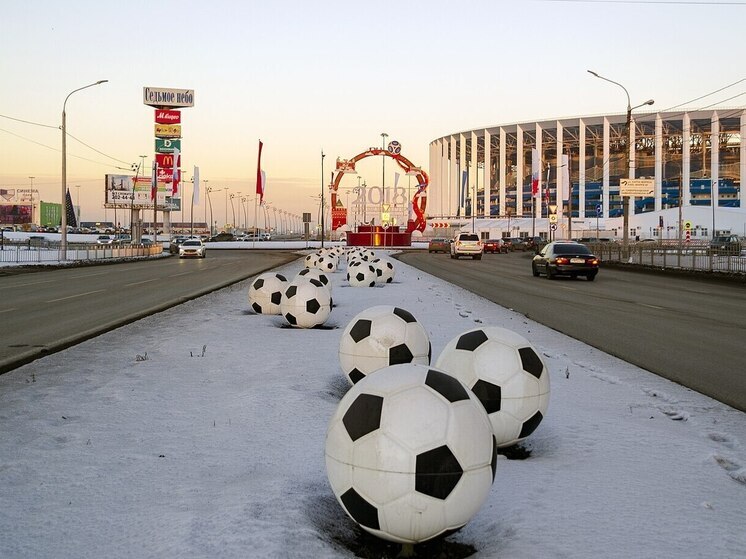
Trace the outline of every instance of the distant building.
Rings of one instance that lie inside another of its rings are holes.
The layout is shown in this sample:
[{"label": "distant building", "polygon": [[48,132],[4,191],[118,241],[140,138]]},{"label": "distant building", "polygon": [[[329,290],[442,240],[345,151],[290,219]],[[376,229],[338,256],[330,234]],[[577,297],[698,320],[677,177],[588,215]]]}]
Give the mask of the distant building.
[{"label": "distant building", "polygon": [[[427,213],[431,221],[471,219],[473,206],[482,227],[492,228],[490,221],[513,218],[515,223],[525,224],[527,217],[534,227],[545,230],[548,225],[548,207],[556,206],[559,239],[566,235],[568,214],[573,216],[573,237],[582,230],[596,228],[597,207],[600,211],[601,227],[622,236],[622,199],[618,192],[621,178],[648,178],[654,180],[654,190],[650,196],[630,198],[630,236],[676,237],[678,230],[678,207],[682,207],[682,222],[689,220],[693,236],[712,237],[713,229],[746,235],[746,209],[742,201],[742,177],[746,175],[746,153],[741,149],[742,138],[746,137],[746,107],[692,111],[637,113],[632,114],[632,150],[625,114],[577,117],[500,125],[449,134],[430,142],[430,185],[428,189]],[[532,149],[537,149],[540,159],[539,193],[535,199],[532,195]],[[570,194],[563,188],[562,173],[569,169]],[[563,154],[568,155],[568,166],[563,166]]]}]

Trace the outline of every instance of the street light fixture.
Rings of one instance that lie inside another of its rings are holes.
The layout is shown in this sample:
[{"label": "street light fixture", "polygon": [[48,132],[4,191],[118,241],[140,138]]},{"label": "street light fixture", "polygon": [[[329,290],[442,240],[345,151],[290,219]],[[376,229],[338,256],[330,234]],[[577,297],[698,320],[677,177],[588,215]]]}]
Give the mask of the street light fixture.
[{"label": "street light fixture", "polygon": [[[604,77],[593,71],[587,70],[593,76],[621,87],[625,92],[627,99],[626,129],[628,140],[628,148],[627,152],[628,164],[628,178],[633,179],[632,158],[630,152],[633,148],[632,144],[631,115],[633,110],[640,107],[654,104],[654,100],[650,99],[634,107],[631,106],[630,96],[628,91],[623,85],[619,83]],[[626,255],[629,239],[629,196],[623,196],[623,225],[624,229],[623,234],[623,249]]]},{"label": "street light fixture", "polygon": [[66,188],[67,178],[66,159],[67,155],[66,150],[66,105],[67,101],[71,95],[79,91],[108,82],[108,80],[100,80],[74,90],[69,93],[65,99],[63,105],[61,130],[62,134],[62,161],[61,194],[61,243],[60,247],[61,253],[61,259],[66,260],[67,240],[67,227],[66,204]]}]

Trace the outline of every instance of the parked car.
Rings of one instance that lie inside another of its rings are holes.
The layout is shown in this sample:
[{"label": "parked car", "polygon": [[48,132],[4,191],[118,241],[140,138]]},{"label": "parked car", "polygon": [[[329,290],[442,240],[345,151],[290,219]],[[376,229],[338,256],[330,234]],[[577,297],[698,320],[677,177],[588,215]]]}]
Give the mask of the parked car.
[{"label": "parked car", "polygon": [[508,253],[508,248],[503,239],[489,239],[484,242],[484,253]]},{"label": "parked car", "polygon": [[510,238],[511,244],[511,251],[527,251],[529,247],[528,246],[527,238],[521,237],[514,237]]},{"label": "parked car", "polygon": [[193,257],[206,258],[206,247],[201,240],[195,239],[187,239],[179,247],[179,258]]},{"label": "parked car", "polygon": [[174,254],[178,254],[180,245],[189,238],[185,236],[176,236],[170,241],[169,246],[169,253]]},{"label": "parked car", "polygon": [[550,280],[561,274],[573,277],[585,276],[588,281],[593,281],[598,273],[599,265],[599,259],[583,244],[571,241],[555,241],[546,245],[532,258],[532,271],[534,278],[543,273]]},{"label": "parked car", "polygon": [[450,245],[450,257],[457,260],[460,256],[471,256],[474,260],[479,260],[482,258],[483,250],[483,244],[477,233],[457,233]]},{"label": "parked car", "polygon": [[711,251],[715,254],[738,255],[741,253],[742,245],[741,239],[736,235],[724,235],[722,236],[718,236],[712,239],[709,244]]},{"label": "parked car", "polygon": [[113,244],[114,240],[110,235],[99,235],[97,238],[96,243],[100,245],[109,245]]},{"label": "parked car", "polygon": [[207,242],[218,242],[235,241],[235,236],[231,233],[225,232],[221,232],[209,238]]},{"label": "parked car", "polygon": [[428,253],[438,252],[449,253],[450,251],[450,241],[445,238],[431,238],[428,243]]},{"label": "parked car", "polygon": [[527,245],[529,250],[537,254],[541,248],[547,243],[542,237],[538,236],[534,236],[532,237],[528,237],[526,240]]}]

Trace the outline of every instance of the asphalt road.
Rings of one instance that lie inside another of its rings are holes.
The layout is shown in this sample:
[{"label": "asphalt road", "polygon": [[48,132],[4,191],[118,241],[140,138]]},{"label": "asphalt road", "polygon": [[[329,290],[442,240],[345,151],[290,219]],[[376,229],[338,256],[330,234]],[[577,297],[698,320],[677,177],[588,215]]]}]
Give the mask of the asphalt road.
[{"label": "asphalt road", "polygon": [[152,260],[18,273],[5,269],[0,278],[0,374],[45,355],[65,348],[132,321],[242,280],[298,258],[290,251],[241,251],[212,249],[205,259],[181,259],[173,257]]},{"label": "asphalt road", "polygon": [[451,260],[448,255],[412,251],[399,255],[400,260],[525,315],[529,318],[641,367],[746,412],[746,289],[740,284],[602,268],[594,283],[582,279],[558,278],[549,282],[544,276],[532,277],[529,253],[485,254],[480,262],[467,259]]}]

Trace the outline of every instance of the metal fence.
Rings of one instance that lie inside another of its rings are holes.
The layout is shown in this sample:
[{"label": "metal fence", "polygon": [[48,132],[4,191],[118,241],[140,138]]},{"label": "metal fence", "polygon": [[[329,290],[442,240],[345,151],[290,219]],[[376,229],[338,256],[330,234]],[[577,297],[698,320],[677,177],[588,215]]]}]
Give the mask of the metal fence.
[{"label": "metal fence", "polygon": [[31,264],[46,263],[50,264],[75,261],[91,261],[109,259],[144,257],[161,254],[164,250],[161,245],[148,246],[136,245],[99,245],[83,244],[69,245],[63,255],[59,242],[44,242],[36,243],[30,242],[10,243],[6,241],[0,247],[0,263]]},{"label": "metal fence", "polygon": [[713,250],[706,243],[684,245],[656,243],[635,243],[628,246],[626,250],[621,243],[612,242],[610,243],[588,243],[589,247],[594,254],[600,257],[602,262],[614,262],[639,265],[660,269],[674,269],[688,271],[699,271],[727,273],[746,273],[746,251],[740,250]]}]

